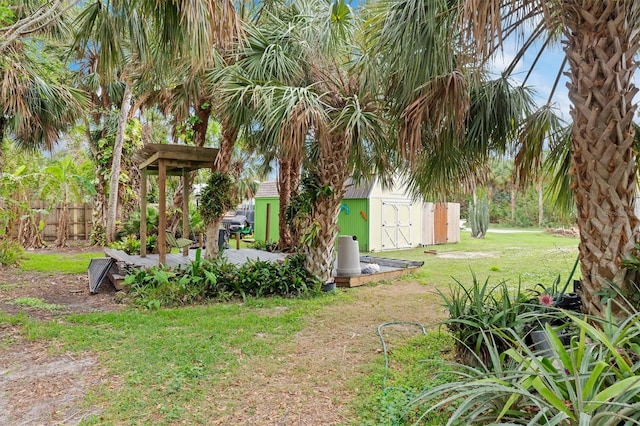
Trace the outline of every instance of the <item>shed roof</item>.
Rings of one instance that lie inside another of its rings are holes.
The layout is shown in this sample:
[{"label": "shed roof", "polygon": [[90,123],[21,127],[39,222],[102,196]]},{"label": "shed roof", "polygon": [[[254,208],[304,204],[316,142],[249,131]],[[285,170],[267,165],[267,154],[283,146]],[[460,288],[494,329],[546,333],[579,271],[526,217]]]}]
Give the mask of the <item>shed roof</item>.
[{"label": "shed roof", "polygon": [[279,198],[279,193],[277,185],[277,182],[273,181],[267,181],[261,183],[254,197],[255,198]]},{"label": "shed roof", "polygon": [[[357,185],[353,184],[351,178],[347,182],[347,191],[344,198],[347,199],[365,199],[369,197],[375,182],[375,179],[365,183],[361,183]],[[279,193],[276,181],[267,181],[261,183],[258,190],[255,195],[255,198],[275,198],[279,197]]]},{"label": "shed roof", "polygon": [[375,183],[375,178],[367,182],[361,182],[358,184],[354,184],[351,178],[349,178],[346,183],[347,187],[347,191],[344,198],[347,199],[367,199],[370,195]]}]

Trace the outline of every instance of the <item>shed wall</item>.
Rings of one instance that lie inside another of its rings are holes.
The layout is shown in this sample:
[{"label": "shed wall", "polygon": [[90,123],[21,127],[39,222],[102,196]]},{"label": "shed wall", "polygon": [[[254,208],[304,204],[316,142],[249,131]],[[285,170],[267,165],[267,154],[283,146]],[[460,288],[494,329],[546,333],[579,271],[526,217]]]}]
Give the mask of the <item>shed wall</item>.
[{"label": "shed wall", "polygon": [[447,225],[447,243],[456,243],[460,242],[460,203],[447,203],[448,222]]},{"label": "shed wall", "polygon": [[[415,202],[408,198],[389,192],[388,196],[372,198],[370,200],[369,223],[370,237],[369,251],[391,250],[401,248],[415,247],[421,244],[420,237],[422,233],[422,203]],[[394,208],[397,208],[397,223],[393,224],[393,219]]]},{"label": "shed wall", "polygon": [[338,225],[340,229],[339,235],[356,235],[360,252],[369,252],[369,204],[367,199],[344,199],[342,205],[346,207],[341,208],[338,218]]},{"label": "shed wall", "polygon": [[422,225],[421,242],[423,246],[434,245],[434,222],[435,204],[431,202],[424,202],[422,209],[422,219],[421,217]]},{"label": "shed wall", "polygon": [[[421,220],[422,224],[422,244],[426,246],[436,244],[435,237],[435,212],[436,204],[431,202],[423,203],[423,211]],[[460,203],[446,203],[447,216],[446,231],[446,243],[456,243],[460,241]]]},{"label": "shed wall", "polygon": [[270,221],[270,241],[279,241],[279,235],[278,223],[279,219],[279,198],[275,197],[255,198],[254,234],[255,241],[266,241],[267,206],[267,204],[271,204],[270,211],[271,216]]}]

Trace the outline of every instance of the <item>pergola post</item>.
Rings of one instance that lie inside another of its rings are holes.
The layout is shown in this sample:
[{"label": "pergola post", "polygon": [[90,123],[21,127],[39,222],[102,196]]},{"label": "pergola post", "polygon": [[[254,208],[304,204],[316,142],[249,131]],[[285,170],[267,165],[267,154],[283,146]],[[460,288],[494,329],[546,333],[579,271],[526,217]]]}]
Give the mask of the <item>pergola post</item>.
[{"label": "pergola post", "polygon": [[158,175],[159,195],[159,221],[157,242],[158,244],[159,262],[160,266],[166,264],[166,252],[167,248],[166,237],[166,182],[166,161],[160,158],[159,163]]},{"label": "pergola post", "polygon": [[[189,195],[190,189],[188,185],[188,181],[189,173],[185,168],[182,171],[183,195],[183,207],[182,205],[183,212],[182,217],[183,221],[182,226],[182,238],[189,238]],[[189,246],[184,246],[182,251],[183,256],[188,256]]]},{"label": "pergola post", "polygon": [[140,254],[142,258],[145,258],[147,253],[146,247],[147,233],[147,225],[146,221],[147,213],[147,169],[145,168],[141,170],[140,202],[140,206],[141,210],[140,217]]}]

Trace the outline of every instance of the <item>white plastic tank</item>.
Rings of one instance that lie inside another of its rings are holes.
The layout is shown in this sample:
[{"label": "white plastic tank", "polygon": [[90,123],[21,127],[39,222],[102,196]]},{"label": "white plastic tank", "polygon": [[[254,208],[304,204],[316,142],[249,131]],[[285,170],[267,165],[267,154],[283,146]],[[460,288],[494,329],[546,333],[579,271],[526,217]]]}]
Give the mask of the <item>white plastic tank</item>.
[{"label": "white plastic tank", "polygon": [[358,242],[356,236],[338,236],[338,243],[337,266],[336,272],[338,276],[351,276],[360,275],[361,273],[359,250]]}]

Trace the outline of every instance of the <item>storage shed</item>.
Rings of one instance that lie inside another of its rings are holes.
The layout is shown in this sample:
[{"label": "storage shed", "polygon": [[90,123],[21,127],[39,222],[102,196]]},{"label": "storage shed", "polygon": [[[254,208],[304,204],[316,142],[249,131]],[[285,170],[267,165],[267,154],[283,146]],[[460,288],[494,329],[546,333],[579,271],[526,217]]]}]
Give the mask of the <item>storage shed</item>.
[{"label": "storage shed", "polygon": [[254,237],[256,241],[277,241],[279,238],[278,219],[279,215],[279,194],[276,181],[268,181],[261,183],[254,197],[255,202],[254,207]]},{"label": "storage shed", "polygon": [[[368,183],[356,185],[349,185],[339,212],[338,223],[341,235],[357,235],[360,252],[367,252],[412,248],[419,246],[459,242],[460,234],[459,203],[430,203],[412,199],[405,184],[398,184],[391,188],[384,189],[377,178]],[[263,182],[255,195],[255,224],[254,235],[257,240],[267,240],[267,207],[270,211],[269,240],[274,241],[278,239],[278,214],[279,200],[276,182]]]}]

